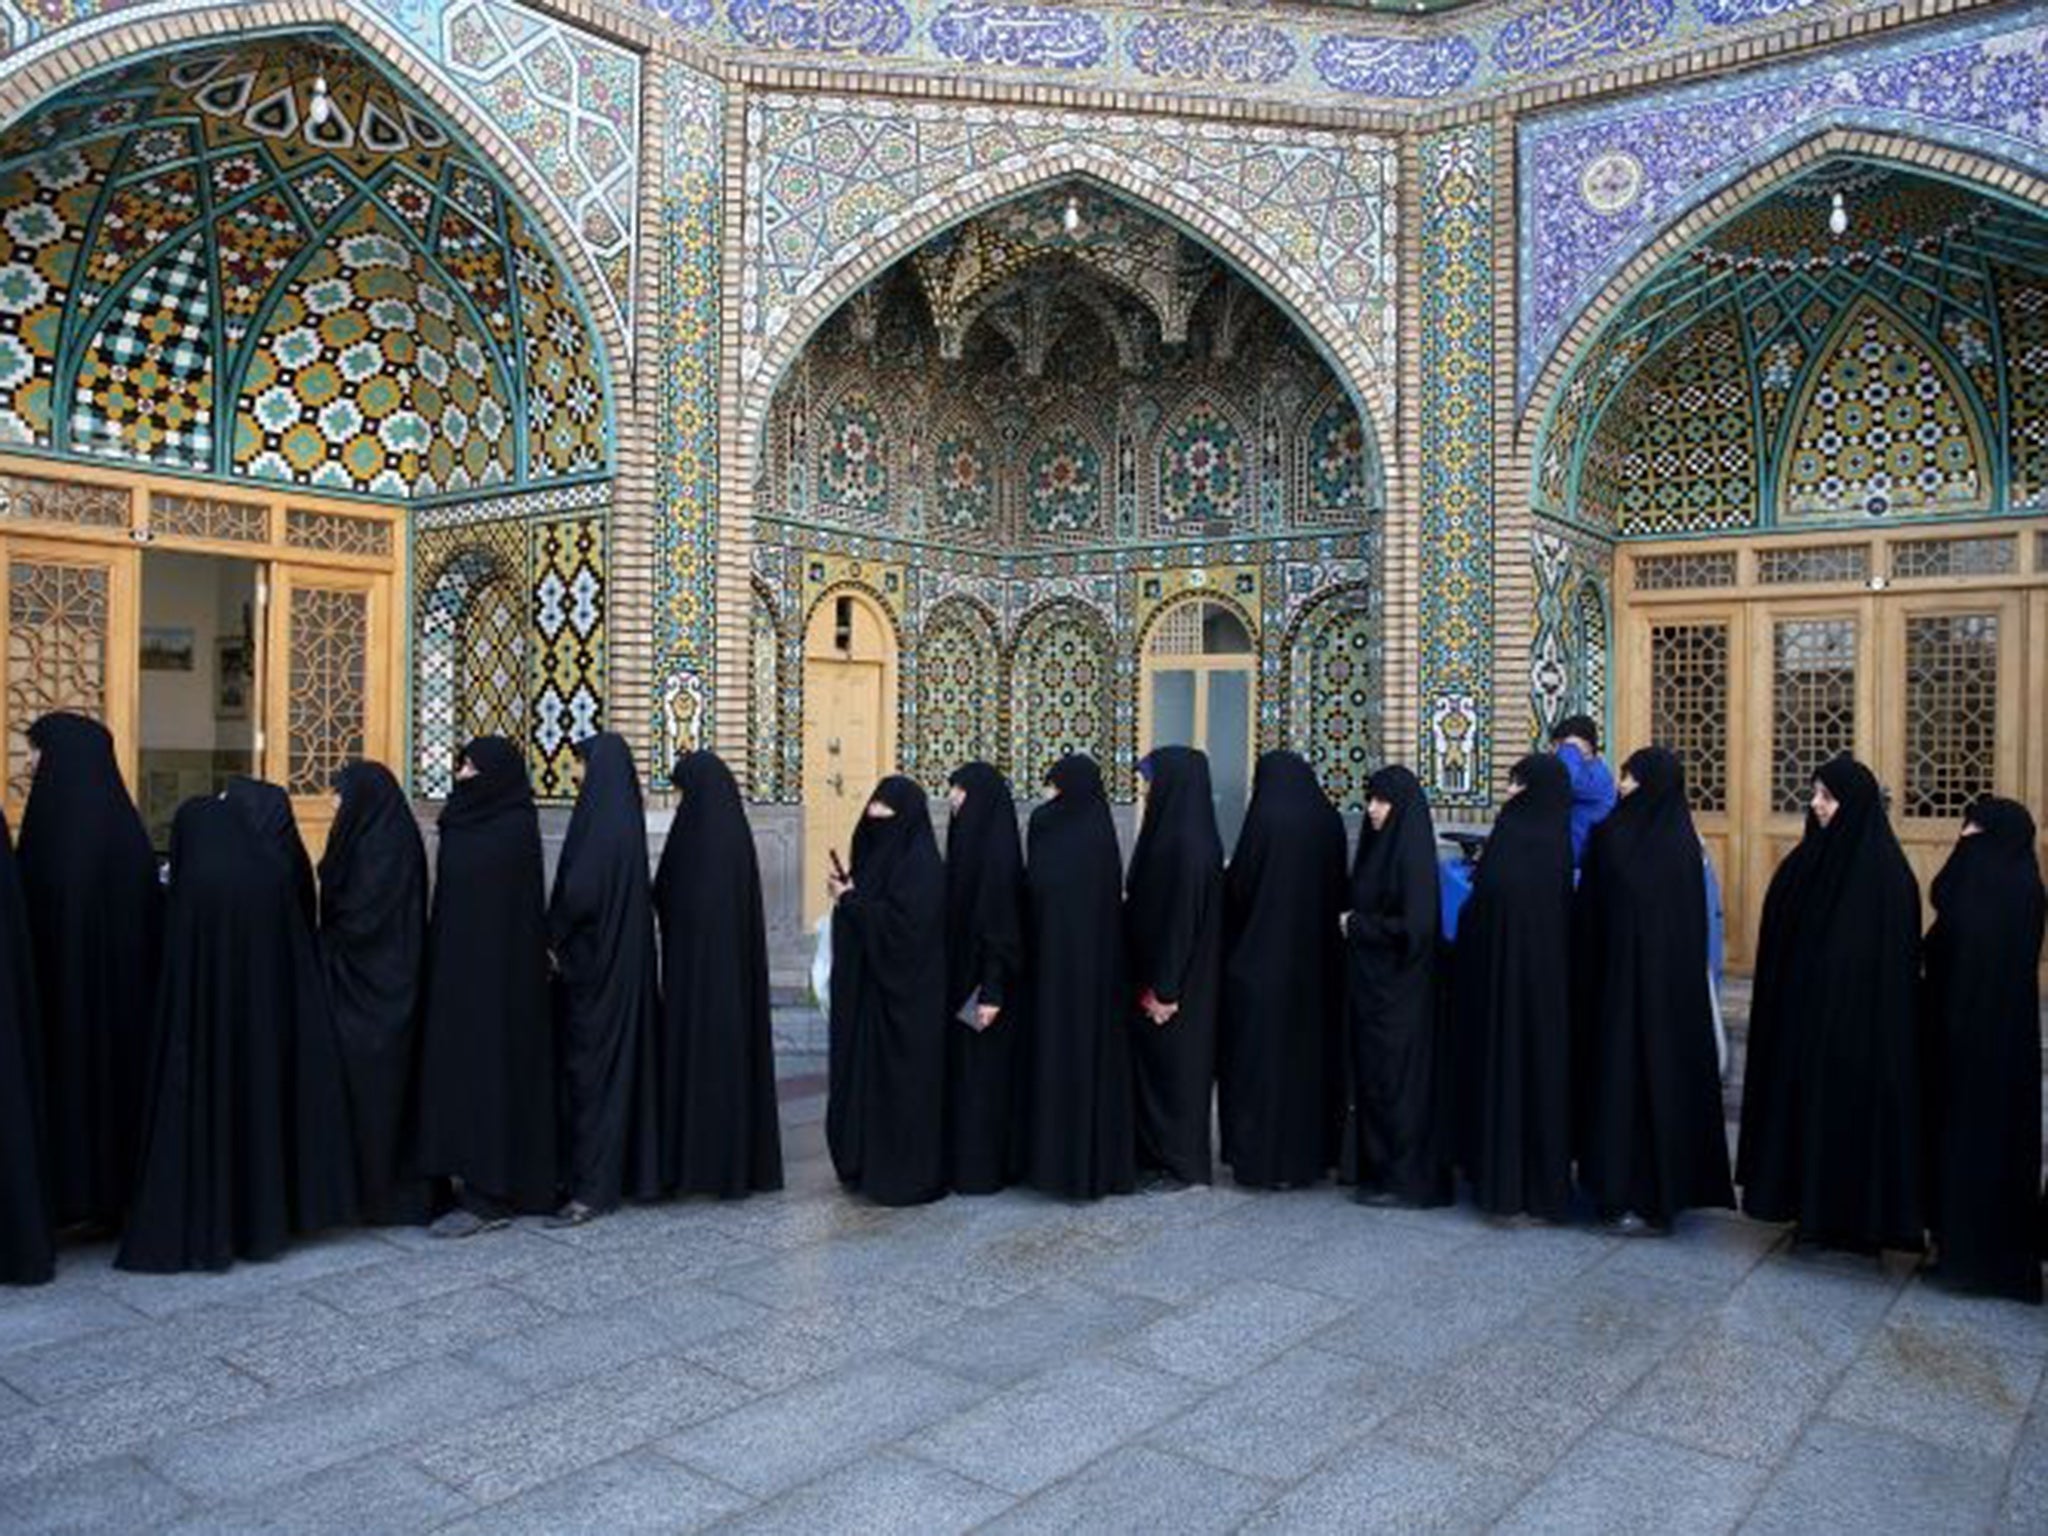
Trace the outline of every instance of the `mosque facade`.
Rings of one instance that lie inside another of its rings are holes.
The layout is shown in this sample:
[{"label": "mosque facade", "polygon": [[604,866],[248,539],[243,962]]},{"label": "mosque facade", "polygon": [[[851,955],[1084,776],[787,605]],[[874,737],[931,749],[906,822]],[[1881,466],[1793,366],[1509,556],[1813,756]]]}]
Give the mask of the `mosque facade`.
[{"label": "mosque facade", "polygon": [[485,732],[518,740],[543,798],[573,795],[572,743],[597,728],[622,732],[657,791],[679,750],[713,745],[742,772],[786,933],[875,775],[897,768],[937,788],[962,760],[986,757],[1027,787],[1064,751],[1092,752],[1127,799],[1138,753],[1168,739],[1210,750],[1226,822],[1260,750],[1303,750],[1348,810],[1380,762],[1411,763],[1447,822],[1485,820],[1513,763],[1567,713],[1592,714],[1614,744],[1678,747],[1727,892],[1736,959],[1818,763],[1853,749],[1885,780],[1908,853],[1930,874],[1976,793],[2048,797],[2048,8],[1935,0],[1567,0],[1079,5],[933,0],[259,0],[0,0],[0,555],[8,807],[20,805],[29,722],[57,706],[105,718],[151,820],[222,772],[255,769],[288,788],[317,837],[333,768],[359,754],[393,762],[422,801],[445,794],[455,746]]}]

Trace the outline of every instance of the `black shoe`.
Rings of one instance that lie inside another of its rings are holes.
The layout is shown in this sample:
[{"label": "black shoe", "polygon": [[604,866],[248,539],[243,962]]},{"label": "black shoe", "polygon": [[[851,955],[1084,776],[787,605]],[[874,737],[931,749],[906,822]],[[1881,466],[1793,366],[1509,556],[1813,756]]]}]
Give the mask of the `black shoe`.
[{"label": "black shoe", "polygon": [[1138,1179],[1138,1192],[1144,1194],[1163,1194],[1181,1192],[1191,1187],[1187,1182],[1163,1170],[1143,1172]]},{"label": "black shoe", "polygon": [[579,1200],[571,1200],[545,1221],[544,1225],[551,1229],[571,1228],[587,1224],[600,1215],[594,1208]]},{"label": "black shoe", "polygon": [[436,1219],[427,1229],[430,1236],[445,1239],[461,1239],[504,1228],[510,1225],[509,1217],[501,1216],[484,1217],[461,1206]]},{"label": "black shoe", "polygon": [[1628,1238],[1661,1237],[1670,1236],[1671,1226],[1657,1224],[1632,1211],[1626,1211],[1617,1216],[1606,1220],[1605,1227],[1610,1235]]}]

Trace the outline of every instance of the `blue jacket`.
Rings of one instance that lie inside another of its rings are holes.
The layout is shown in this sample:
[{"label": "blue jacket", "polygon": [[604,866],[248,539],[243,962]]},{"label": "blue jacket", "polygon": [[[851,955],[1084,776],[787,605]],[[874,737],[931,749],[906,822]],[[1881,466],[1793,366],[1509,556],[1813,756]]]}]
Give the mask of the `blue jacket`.
[{"label": "blue jacket", "polygon": [[1566,744],[1558,747],[1557,756],[1566,768],[1571,783],[1572,799],[1570,826],[1574,875],[1576,879],[1590,830],[1611,812],[1618,800],[1614,777],[1602,760],[1582,754],[1576,746]]},{"label": "blue jacket", "polygon": [[1725,945],[1725,920],[1718,877],[1711,857],[1703,843],[1701,851],[1705,885],[1708,929],[1708,969],[1714,985],[1718,991],[1723,978]]}]

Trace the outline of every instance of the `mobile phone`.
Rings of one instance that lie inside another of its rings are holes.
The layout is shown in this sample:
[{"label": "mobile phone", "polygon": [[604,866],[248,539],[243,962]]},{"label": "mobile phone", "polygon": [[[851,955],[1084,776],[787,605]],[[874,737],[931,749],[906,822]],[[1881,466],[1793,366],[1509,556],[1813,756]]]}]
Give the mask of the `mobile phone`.
[{"label": "mobile phone", "polygon": [[847,881],[849,877],[836,849],[829,849],[828,854],[832,873],[835,878],[841,881]]}]

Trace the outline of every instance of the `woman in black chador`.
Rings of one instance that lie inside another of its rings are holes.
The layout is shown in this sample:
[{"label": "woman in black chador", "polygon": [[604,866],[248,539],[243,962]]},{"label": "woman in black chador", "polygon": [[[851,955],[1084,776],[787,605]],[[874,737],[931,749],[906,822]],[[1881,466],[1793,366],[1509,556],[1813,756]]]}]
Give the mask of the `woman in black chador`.
[{"label": "woman in black chador", "polygon": [[1920,943],[1918,886],[1887,819],[1879,785],[1868,768],[1844,754],[1817,771],[1804,838],[1779,867],[1769,886],[1762,914],[1749,1031],[1738,1167],[1745,1211],[1760,1220],[1797,1222],[1801,1239],[1857,1251],[1921,1248],[1924,1238],[1922,1112],[1914,1014]]},{"label": "woman in black chador", "polygon": [[333,778],[339,807],[319,865],[320,949],[348,1088],[355,1135],[355,1167],[364,1218],[377,1224],[418,1224],[430,1216],[429,1186],[411,1165],[407,1120],[413,1079],[426,926],[427,879],[424,846],[410,805],[393,775],[381,764],[361,760],[342,767]]},{"label": "woman in black chador", "polygon": [[54,1276],[54,1253],[45,1179],[45,1125],[39,1030],[28,923],[11,837],[4,813],[0,811],[0,1284],[42,1284]]},{"label": "woman in black chador", "polygon": [[936,1199],[945,1192],[943,1116],[947,1014],[944,932],[945,876],[924,791],[908,778],[893,776],[880,782],[853,836],[850,879],[832,878],[834,911],[827,1140],[841,1182],[883,1205],[910,1205]]},{"label": "woman in black chador", "polygon": [[993,766],[975,761],[960,768],[950,779],[951,820],[946,850],[946,925],[948,1029],[947,1130],[949,1185],[955,1192],[970,1194],[996,1193],[1015,1175],[1020,1158],[1016,1067],[1021,1026],[1010,997],[1023,967],[1023,858],[1014,803],[1008,783]]},{"label": "woman in black chador", "polygon": [[1620,801],[1588,840],[1577,899],[1574,970],[1578,990],[1579,1181],[1607,1219],[1624,1231],[1665,1230],[1682,1209],[1733,1206],[1707,959],[1707,920],[1701,846],[1687,805],[1682,764],[1669,750],[1653,747],[1637,751],[1623,764]]},{"label": "woman in black chador", "polygon": [[1342,949],[1336,920],[1342,909],[1346,843],[1343,822],[1306,761],[1292,752],[1276,751],[1260,757],[1247,814],[1224,882],[1224,952],[1218,1083],[1222,1156],[1241,1185],[1282,1188],[1315,1183],[1337,1162],[1344,1098],[1341,1043]]},{"label": "woman in black chador", "polygon": [[231,777],[224,792],[226,800],[240,808],[252,825],[286,864],[291,874],[293,896],[310,931],[318,926],[318,910],[314,871],[286,791],[274,783],[245,776]]},{"label": "woman in black chador", "polygon": [[2041,1176],[2040,963],[2043,938],[2044,898],[2033,817],[2017,802],[1986,796],[1971,806],[1957,847],[1931,886],[1935,920],[1926,938],[1923,1014],[1929,1057],[1931,1174],[1930,1223],[1942,1282],[2038,1304],[2042,1299],[2041,1257],[2036,1250],[2037,1193]]},{"label": "woman in black chador", "polygon": [[42,1027],[47,1165],[52,1222],[60,1229],[81,1225],[112,1229],[119,1225],[133,1192],[161,934],[163,898],[149,836],[120,778],[110,734],[97,721],[60,712],[42,717],[27,732],[37,760],[21,829],[18,864],[28,911]]},{"label": "woman in black chador", "polygon": [[1459,1159],[1481,1210],[1494,1215],[1529,1214],[1555,1221],[1569,1217],[1571,1128],[1568,948],[1572,891],[1571,788],[1564,764],[1546,754],[1523,758],[1510,773],[1510,794],[1491,829],[1468,902],[1460,917],[1455,953],[1455,1066]]},{"label": "woman in black chador", "polygon": [[629,747],[620,736],[608,732],[586,737],[573,748],[582,765],[581,785],[558,862],[548,918],[549,941],[559,974],[559,1045],[564,1080],[562,1137],[568,1198],[555,1220],[574,1226],[616,1208],[623,1197],[651,1198],[661,1193],[660,1160],[657,962],[643,799]]},{"label": "woman in black chador", "polygon": [[1028,1020],[1023,1124],[1024,1182],[1046,1194],[1085,1200],[1130,1192],[1136,1183],[1129,1028],[1130,991],[1123,944],[1121,855],[1098,764],[1084,755],[1062,758],[1046,775],[1051,797],[1033,810],[1028,827],[1025,1013]]},{"label": "woman in black chador", "polygon": [[1343,929],[1348,965],[1346,1007],[1356,1123],[1356,1159],[1360,1198],[1368,1203],[1435,1206],[1451,1200],[1449,1062],[1437,983],[1440,930],[1439,880],[1433,819],[1422,788],[1409,769],[1391,765],[1373,774],[1367,786],[1367,817],[1354,859]]},{"label": "woman in black chador", "polygon": [[553,1210],[556,1190],[556,1114],[542,848],[532,792],[520,748],[501,737],[482,737],[464,748],[451,793],[440,814],[436,880],[429,931],[419,1090],[419,1159],[423,1174],[460,1181],[460,1206],[435,1222],[436,1235],[463,1237],[506,1224],[513,1212],[538,1213]]},{"label": "woman in black chador", "polygon": [[290,862],[240,805],[213,797],[186,801],[173,821],[170,892],[138,1189],[115,1264],[149,1273],[224,1269],[236,1260],[263,1260],[279,1254],[293,1237],[349,1221],[357,1214],[350,1127],[342,1065],[313,936],[300,914]]},{"label": "woman in black chador", "polygon": [[755,846],[737,786],[725,764],[710,752],[692,752],[675,763],[671,780],[680,798],[655,879],[655,903],[661,928],[664,1020],[658,1053],[661,1063],[662,1184],[672,1191],[732,1198],[783,1187],[763,903]]},{"label": "woman in black chador", "polygon": [[1139,835],[1127,879],[1126,932],[1137,1000],[1133,1025],[1138,1166],[1149,1188],[1211,1182],[1211,1103],[1216,1061],[1216,1026],[1221,980],[1223,858],[1206,755],[1193,748],[1159,747],[1139,765],[1146,788]]}]

